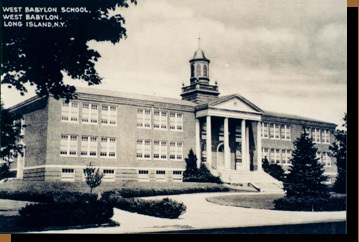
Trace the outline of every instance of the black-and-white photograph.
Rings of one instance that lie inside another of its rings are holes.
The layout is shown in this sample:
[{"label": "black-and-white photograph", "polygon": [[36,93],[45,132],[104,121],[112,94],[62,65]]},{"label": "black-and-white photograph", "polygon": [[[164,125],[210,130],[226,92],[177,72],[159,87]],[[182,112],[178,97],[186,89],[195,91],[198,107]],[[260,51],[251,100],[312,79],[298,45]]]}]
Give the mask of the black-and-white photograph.
[{"label": "black-and-white photograph", "polygon": [[347,2],[335,0],[225,0],[1,0],[1,148],[0,171],[0,234],[151,234],[347,234]]}]

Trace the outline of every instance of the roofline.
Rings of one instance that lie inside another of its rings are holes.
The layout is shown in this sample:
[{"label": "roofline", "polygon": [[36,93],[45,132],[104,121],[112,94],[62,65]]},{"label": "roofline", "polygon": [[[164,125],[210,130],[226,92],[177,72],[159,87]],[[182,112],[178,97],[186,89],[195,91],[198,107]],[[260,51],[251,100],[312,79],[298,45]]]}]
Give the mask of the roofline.
[{"label": "roofline", "polygon": [[45,98],[46,98],[50,97],[47,95],[40,97],[36,95],[32,97],[23,101],[8,108],[6,109],[10,111],[8,112],[12,112],[16,111],[16,110],[21,108],[34,102],[41,100]]}]

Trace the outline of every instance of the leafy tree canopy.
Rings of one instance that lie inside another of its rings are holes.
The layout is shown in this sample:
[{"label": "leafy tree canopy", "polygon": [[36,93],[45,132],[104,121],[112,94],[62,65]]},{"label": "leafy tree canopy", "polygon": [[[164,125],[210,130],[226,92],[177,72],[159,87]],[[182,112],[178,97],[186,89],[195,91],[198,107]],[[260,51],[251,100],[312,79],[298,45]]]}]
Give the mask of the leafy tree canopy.
[{"label": "leafy tree canopy", "polygon": [[102,172],[101,174],[98,167],[97,169],[91,164],[93,163],[89,163],[84,171],[84,173],[86,177],[86,184],[89,186],[91,194],[92,192],[92,190],[100,185],[104,176],[104,175]]},{"label": "leafy tree canopy", "polygon": [[[23,96],[27,90],[25,84],[36,86],[36,93],[40,96],[52,94],[56,99],[61,98],[71,99],[75,97],[75,87],[64,83],[61,70],[72,78],[85,80],[89,85],[96,85],[101,83],[101,78],[95,69],[95,63],[101,56],[97,51],[89,48],[88,41],[109,41],[114,44],[126,37],[125,20],[122,15],[113,10],[129,7],[129,2],[137,4],[137,0],[104,0],[99,1],[79,0],[2,0],[1,16],[3,16],[5,7],[23,7],[21,14],[25,15],[24,7],[57,7],[57,13],[52,13],[59,16],[65,27],[60,28],[38,27],[26,27],[26,20],[24,15],[21,20],[23,27],[5,27],[4,18],[1,27],[1,59],[2,84],[17,88]],[[86,7],[87,13],[61,13],[61,7]]]}]

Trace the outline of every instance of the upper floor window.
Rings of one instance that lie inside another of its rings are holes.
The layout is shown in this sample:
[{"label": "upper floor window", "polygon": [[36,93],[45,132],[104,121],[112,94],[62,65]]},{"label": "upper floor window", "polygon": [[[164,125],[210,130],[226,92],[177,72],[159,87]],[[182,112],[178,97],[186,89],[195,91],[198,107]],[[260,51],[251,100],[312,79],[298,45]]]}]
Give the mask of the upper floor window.
[{"label": "upper floor window", "polygon": [[291,158],[292,155],[291,154],[291,150],[287,149],[289,150],[283,149],[282,152],[282,163],[283,165],[287,165],[291,164],[290,158],[291,160],[292,156]]},{"label": "upper floor window", "polygon": [[320,129],[314,128],[312,130],[312,138],[314,143],[320,143]]},{"label": "upper floor window", "polygon": [[324,166],[329,167],[331,166],[331,158],[328,152],[322,152],[322,161],[324,164]]},{"label": "upper floor window", "polygon": [[82,123],[94,124],[98,124],[98,114],[99,110],[98,109],[98,105],[96,104],[83,103],[82,106]]},{"label": "upper floor window", "polygon": [[161,111],[154,111],[154,128],[157,129],[167,129],[167,112]]},{"label": "upper floor window", "polygon": [[138,109],[137,112],[137,127],[150,128],[151,126],[151,110],[149,109]]},{"label": "upper floor window", "polygon": [[262,138],[266,138],[270,137],[268,135],[268,123],[262,123],[261,126],[261,136]]},{"label": "upper floor window", "polygon": [[117,123],[117,108],[116,106],[102,105],[101,110],[101,124],[106,125],[116,125]]},{"label": "upper floor window", "polygon": [[281,156],[280,158],[281,153],[280,155],[280,149],[271,149],[270,155],[270,159],[271,163],[275,164],[274,163],[280,164]]},{"label": "upper floor window", "polygon": [[170,113],[170,130],[174,130],[181,131],[183,130],[183,114],[177,113]]},{"label": "upper floor window", "polygon": [[270,159],[269,154],[269,149],[267,148],[262,148],[262,159],[267,158],[268,161]]},{"label": "upper floor window", "polygon": [[277,124],[275,124],[271,123],[270,126],[270,138],[273,139],[279,139],[280,137],[280,126]]},{"label": "upper floor window", "polygon": [[116,138],[106,137],[101,137],[100,153],[100,157],[104,157],[115,158],[116,156]]},{"label": "upper floor window", "polygon": [[284,140],[291,140],[291,133],[290,126],[288,125],[281,125],[281,139]]},{"label": "upper floor window", "polygon": [[322,143],[329,144],[330,144],[330,130],[321,130],[322,138]]},{"label": "upper floor window", "polygon": [[167,142],[165,141],[154,141],[154,149],[153,158],[156,159],[167,159]]},{"label": "upper floor window", "polygon": [[61,121],[66,122],[78,122],[79,110],[79,103],[77,102],[68,102],[64,101],[62,102],[61,117]]},{"label": "upper floor window", "polygon": [[65,156],[77,156],[78,137],[79,136],[73,135],[61,135],[60,148],[60,155]]},{"label": "upper floor window", "polygon": [[311,128],[307,128],[306,126],[305,131],[308,135],[309,138],[313,137],[312,136]]},{"label": "upper floor window", "polygon": [[170,142],[170,160],[182,160],[183,158],[183,143],[181,142]]},{"label": "upper floor window", "polygon": [[137,158],[142,159],[150,159],[151,157],[151,141],[149,140],[137,140],[137,146],[136,144],[137,152]]},{"label": "upper floor window", "polygon": [[96,157],[97,155],[97,137],[87,136],[82,136],[81,139],[81,156],[92,157]]}]

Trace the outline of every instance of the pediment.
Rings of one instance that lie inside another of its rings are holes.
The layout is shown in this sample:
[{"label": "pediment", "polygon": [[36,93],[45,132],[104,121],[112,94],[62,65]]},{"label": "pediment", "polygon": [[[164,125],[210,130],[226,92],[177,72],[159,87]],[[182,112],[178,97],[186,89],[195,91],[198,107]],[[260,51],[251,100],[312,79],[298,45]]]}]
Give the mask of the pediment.
[{"label": "pediment", "polygon": [[210,106],[217,109],[221,109],[237,111],[255,113],[260,113],[263,111],[248,101],[241,98],[237,96],[236,96],[229,99],[218,103],[214,103],[211,105]]}]

